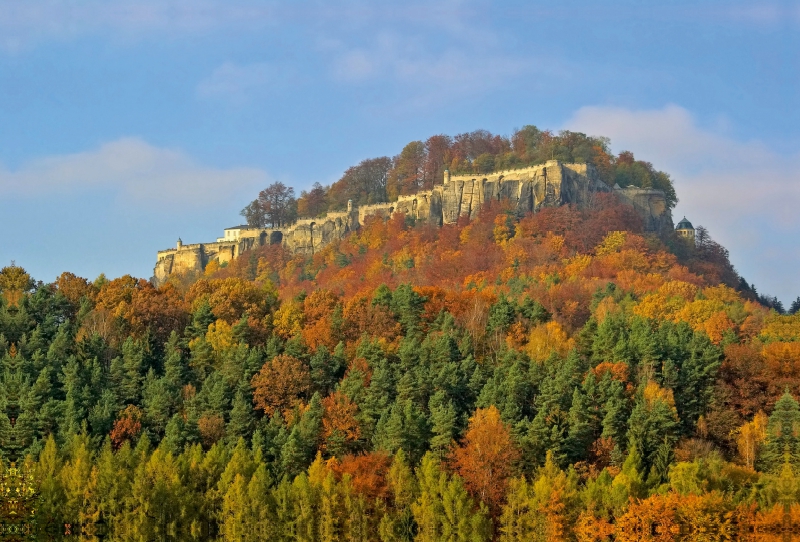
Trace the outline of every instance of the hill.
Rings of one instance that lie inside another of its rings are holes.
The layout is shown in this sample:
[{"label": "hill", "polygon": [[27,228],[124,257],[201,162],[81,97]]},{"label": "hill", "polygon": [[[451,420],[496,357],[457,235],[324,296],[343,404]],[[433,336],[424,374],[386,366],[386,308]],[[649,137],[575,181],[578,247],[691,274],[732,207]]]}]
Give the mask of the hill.
[{"label": "hill", "polygon": [[768,536],[796,519],[800,461],[800,408],[794,398],[800,393],[800,318],[766,308],[729,262],[727,252],[699,227],[694,244],[668,232],[647,232],[640,213],[611,194],[598,194],[591,205],[545,207],[523,216],[505,200],[487,202],[475,213],[440,226],[399,215],[369,217],[359,229],[311,254],[268,243],[222,265],[212,261],[199,276],[173,275],[161,286],[129,276],[91,281],[64,272],[52,285],[34,281],[20,266],[0,270],[0,351],[4,365],[0,427],[4,459],[14,461],[37,482],[36,522],[67,518],[72,524],[105,522],[116,537],[248,540],[606,540],[655,540],[654,530],[746,535],[754,525]]}]

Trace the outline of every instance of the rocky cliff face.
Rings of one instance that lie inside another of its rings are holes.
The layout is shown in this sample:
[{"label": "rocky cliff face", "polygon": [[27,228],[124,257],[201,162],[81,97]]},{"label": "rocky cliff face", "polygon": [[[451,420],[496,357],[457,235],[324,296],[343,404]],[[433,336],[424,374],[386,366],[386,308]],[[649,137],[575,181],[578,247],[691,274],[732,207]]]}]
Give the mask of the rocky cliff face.
[{"label": "rocky cliff face", "polygon": [[549,161],[544,164],[523,169],[500,172],[487,175],[470,175],[452,176],[446,175],[444,184],[440,187],[442,204],[442,223],[453,223],[461,216],[474,217],[483,203],[493,200],[498,201],[504,199],[509,201],[515,206],[520,215],[535,211],[544,206],[554,206],[569,204],[586,205],[597,192],[609,192],[610,188],[599,180],[592,167],[585,164],[563,164],[557,161]]},{"label": "rocky cliff face", "polygon": [[661,231],[672,226],[672,218],[663,192],[649,189],[609,187],[600,180],[592,166],[585,164],[565,164],[558,161],[549,161],[544,164],[517,170],[512,170],[483,175],[467,175],[451,176],[446,172],[444,182],[431,190],[401,197],[395,202],[364,206],[343,212],[329,213],[323,218],[301,220],[287,228],[268,230],[249,230],[237,241],[187,245],[159,252],[153,280],[160,285],[173,273],[200,273],[211,259],[226,262],[256,246],[281,243],[294,253],[311,254],[363,225],[368,217],[377,216],[387,219],[395,213],[400,212],[417,220],[442,225],[456,222],[460,216],[474,217],[485,202],[504,200],[511,202],[520,216],[537,211],[545,206],[557,206],[566,204],[587,205],[597,193],[612,192],[625,202],[633,206],[643,218],[647,231]]}]

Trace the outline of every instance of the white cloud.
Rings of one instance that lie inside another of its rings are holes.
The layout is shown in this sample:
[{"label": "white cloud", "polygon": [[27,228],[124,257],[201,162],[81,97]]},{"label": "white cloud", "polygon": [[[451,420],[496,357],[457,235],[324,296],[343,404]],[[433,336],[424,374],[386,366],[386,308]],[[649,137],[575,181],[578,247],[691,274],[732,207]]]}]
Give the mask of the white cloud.
[{"label": "white cloud", "polygon": [[[433,45],[428,38],[387,31],[376,33],[357,45],[334,39],[320,40],[320,48],[323,54],[328,56],[330,73],[333,80],[342,84],[355,85],[388,82],[403,89],[398,99],[390,108],[400,110],[427,108],[453,102],[461,98],[484,95],[490,91],[536,77],[541,80],[557,79],[565,83],[574,78],[577,71],[570,62],[531,53],[522,56],[508,53],[493,37],[490,30],[453,32],[442,30],[449,38],[444,46]],[[472,39],[479,34],[484,34],[480,39]]]},{"label": "white cloud", "polygon": [[239,33],[279,24],[301,24],[305,26],[321,25],[326,28],[337,27],[359,28],[382,21],[391,23],[432,24],[449,27],[457,26],[459,17],[469,11],[460,0],[431,0],[407,3],[402,6],[382,5],[361,0],[347,0],[333,3],[316,0],[298,0],[293,3],[259,0],[0,0],[0,49],[13,52],[49,40],[63,40],[88,35],[101,35],[114,38],[134,38],[153,33],[169,37],[207,32],[223,28]]},{"label": "white cloud", "polygon": [[800,206],[800,184],[797,179],[800,168],[800,155],[779,153],[758,141],[739,141],[723,133],[699,126],[690,112],[676,105],[670,105],[658,110],[634,110],[610,107],[585,107],[577,111],[564,128],[610,137],[614,151],[631,150],[640,159],[652,162],[656,168],[672,174],[680,201],[676,213],[710,229],[711,235],[730,250],[732,259],[744,276],[766,291],[779,295],[786,301],[800,294],[796,270],[800,265],[800,253],[796,241],[800,233],[800,222],[797,217]]},{"label": "white cloud", "polygon": [[28,162],[13,172],[0,167],[0,197],[34,197],[94,190],[115,192],[126,199],[148,204],[199,206],[217,203],[242,193],[248,193],[267,182],[267,175],[263,170],[252,168],[219,169],[198,164],[182,151],[159,148],[137,138],[123,138],[100,146],[97,150],[41,158]]},{"label": "white cloud", "polygon": [[70,39],[88,34],[100,34],[117,38],[132,37],[151,32],[174,34],[197,33],[224,26],[234,26],[240,29],[257,27],[274,21],[279,17],[272,3],[247,1],[223,2],[212,0],[82,0],[78,2],[67,0],[0,0],[0,47],[10,51],[22,49],[36,43],[52,39]]}]

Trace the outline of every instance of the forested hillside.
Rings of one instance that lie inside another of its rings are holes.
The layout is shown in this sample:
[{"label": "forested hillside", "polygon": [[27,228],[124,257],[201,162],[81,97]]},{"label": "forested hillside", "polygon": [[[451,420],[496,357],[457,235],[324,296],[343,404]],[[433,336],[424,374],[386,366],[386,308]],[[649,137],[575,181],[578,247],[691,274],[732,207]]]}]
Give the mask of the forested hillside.
[{"label": "forested hillside", "polygon": [[551,208],[519,218],[500,205],[484,206],[478,218],[439,228],[413,224],[401,216],[372,221],[346,239],[309,256],[287,254],[280,245],[265,246],[221,267],[212,263],[201,277],[174,277],[159,289],[131,276],[90,281],[65,272],[52,285],[34,281],[20,266],[0,271],[0,352],[3,362],[0,427],[4,458],[31,475],[38,492],[36,522],[102,523],[118,538],[145,541],[172,535],[178,539],[419,541],[662,540],[701,533],[709,540],[779,539],[786,526],[800,524],[800,315],[782,315],[765,307],[729,263],[727,251],[701,230],[695,247],[675,237],[644,234],[638,214],[610,197],[600,197],[593,209]]}]

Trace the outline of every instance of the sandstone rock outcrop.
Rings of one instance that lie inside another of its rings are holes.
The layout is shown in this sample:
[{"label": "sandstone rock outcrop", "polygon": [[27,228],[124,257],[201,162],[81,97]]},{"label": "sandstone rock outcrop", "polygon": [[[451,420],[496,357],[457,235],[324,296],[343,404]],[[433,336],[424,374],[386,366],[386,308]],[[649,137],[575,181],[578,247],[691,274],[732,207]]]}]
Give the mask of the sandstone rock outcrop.
[{"label": "sandstone rock outcrop", "polygon": [[200,273],[210,261],[215,260],[224,263],[257,246],[281,243],[294,253],[311,254],[363,225],[368,217],[377,216],[387,219],[395,213],[400,212],[418,221],[424,221],[439,225],[454,223],[461,216],[474,217],[487,201],[507,200],[514,206],[520,216],[530,212],[536,212],[543,207],[570,204],[582,206],[590,204],[595,194],[612,192],[623,201],[631,205],[641,216],[648,231],[661,231],[672,226],[672,219],[663,191],[650,189],[610,187],[601,181],[591,164],[565,164],[558,161],[549,161],[541,165],[483,175],[464,175],[452,176],[446,171],[443,185],[434,186],[432,190],[399,197],[395,202],[370,205],[355,208],[349,203],[347,211],[330,213],[321,218],[300,220],[289,227],[277,229],[238,227],[233,238],[220,238],[217,242],[186,245],[179,244],[176,248],[159,252],[154,272],[154,283],[161,284],[173,273]]}]

